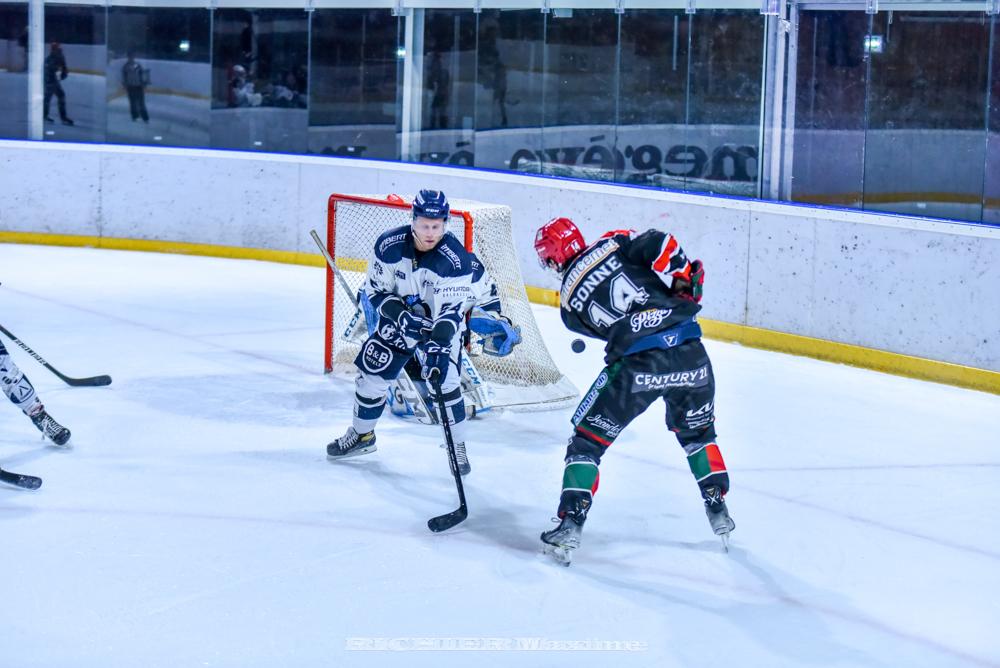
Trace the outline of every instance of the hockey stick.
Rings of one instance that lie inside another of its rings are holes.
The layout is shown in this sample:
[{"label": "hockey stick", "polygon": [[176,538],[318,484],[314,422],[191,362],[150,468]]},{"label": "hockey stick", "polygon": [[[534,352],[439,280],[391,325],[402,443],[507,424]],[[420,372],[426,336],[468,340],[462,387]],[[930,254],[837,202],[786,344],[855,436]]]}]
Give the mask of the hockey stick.
[{"label": "hockey stick", "polygon": [[30,490],[38,489],[42,483],[42,479],[38,477],[24,474],[20,474],[0,469],[0,482],[6,483]]},{"label": "hockey stick", "polygon": [[440,532],[452,528],[467,518],[468,512],[463,484],[458,465],[454,442],[447,414],[442,390],[439,382],[431,381],[434,389],[446,440],[448,454],[460,502],[459,508],[451,512],[428,520],[428,528],[433,532]]},{"label": "hockey stick", "polygon": [[327,263],[339,281],[342,287],[348,295],[356,310],[344,332],[344,338],[349,339],[362,313],[362,308],[346,280],[336,266],[334,260],[320,238],[316,230],[312,229],[310,233],[314,241],[319,248]]},{"label": "hockey stick", "polygon": [[28,353],[38,362],[70,386],[102,386],[109,385],[112,381],[111,377],[107,375],[103,375],[81,378],[75,378],[66,376],[56,369],[37,353],[19,339],[12,333],[0,324],[0,331]]}]

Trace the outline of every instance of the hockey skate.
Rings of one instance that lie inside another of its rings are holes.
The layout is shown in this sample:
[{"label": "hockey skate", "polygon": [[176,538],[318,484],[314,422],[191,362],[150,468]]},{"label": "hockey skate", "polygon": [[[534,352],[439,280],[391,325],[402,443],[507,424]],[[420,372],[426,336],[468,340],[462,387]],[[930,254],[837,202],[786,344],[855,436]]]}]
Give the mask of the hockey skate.
[{"label": "hockey skate", "polygon": [[48,437],[55,444],[61,446],[66,444],[69,440],[71,436],[71,432],[52,418],[43,408],[33,415],[29,416],[32,421],[35,425],[42,433],[44,437]]},{"label": "hockey skate", "polygon": [[349,427],[345,435],[335,440],[327,445],[327,454],[329,459],[339,459],[363,455],[373,452],[377,449],[374,431],[368,432],[364,434],[358,434],[353,427]]},{"label": "hockey skate", "polygon": [[[463,477],[467,475],[471,472],[471,465],[468,459],[465,442],[464,441],[455,444],[455,453],[460,475]],[[453,472],[454,468],[451,462],[451,458],[449,457],[449,465]],[[440,448],[447,448],[447,444],[441,444]]]},{"label": "hockey skate", "polygon": [[552,521],[559,521],[559,525],[553,529],[542,533],[540,537],[545,546],[544,551],[555,559],[560,564],[567,567],[571,564],[573,551],[579,548],[582,531],[583,519],[578,520],[576,515],[572,513],[567,513],[561,521],[554,517]]},{"label": "hockey skate", "polygon": [[729,552],[729,533],[735,529],[735,523],[730,516],[721,489],[715,485],[703,488],[702,493],[707,517],[714,532],[722,540],[724,551]]}]

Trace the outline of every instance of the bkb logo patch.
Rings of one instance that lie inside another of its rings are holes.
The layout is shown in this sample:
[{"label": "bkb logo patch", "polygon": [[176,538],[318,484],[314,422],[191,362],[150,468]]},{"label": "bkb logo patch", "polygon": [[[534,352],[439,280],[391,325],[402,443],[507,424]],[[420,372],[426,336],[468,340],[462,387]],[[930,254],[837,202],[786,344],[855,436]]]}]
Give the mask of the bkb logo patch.
[{"label": "bkb logo patch", "polygon": [[594,386],[595,389],[601,389],[607,385],[609,379],[608,375],[606,371],[602,371],[595,381]]},{"label": "bkb logo patch", "polygon": [[393,357],[392,352],[384,345],[376,340],[369,340],[365,345],[362,352],[362,363],[365,370],[373,373],[377,373],[383,371],[391,364]]}]

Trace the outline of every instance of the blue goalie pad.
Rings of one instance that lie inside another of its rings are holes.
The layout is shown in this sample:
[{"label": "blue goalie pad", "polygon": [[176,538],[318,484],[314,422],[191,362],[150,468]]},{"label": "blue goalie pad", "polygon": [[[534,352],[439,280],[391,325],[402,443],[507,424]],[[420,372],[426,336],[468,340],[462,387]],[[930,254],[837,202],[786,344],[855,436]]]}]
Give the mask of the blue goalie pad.
[{"label": "blue goalie pad", "polygon": [[469,326],[472,331],[482,338],[484,353],[496,356],[505,356],[510,354],[515,346],[519,344],[522,339],[519,328],[513,325],[504,319],[489,317],[474,316],[469,319]]}]

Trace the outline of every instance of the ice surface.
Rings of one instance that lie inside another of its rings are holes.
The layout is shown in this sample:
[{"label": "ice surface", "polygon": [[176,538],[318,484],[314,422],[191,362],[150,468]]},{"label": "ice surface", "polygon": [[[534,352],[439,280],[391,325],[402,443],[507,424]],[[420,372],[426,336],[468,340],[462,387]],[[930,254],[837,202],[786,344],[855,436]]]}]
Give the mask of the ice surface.
[{"label": "ice surface", "polygon": [[[110,388],[68,388],[13,345],[7,345],[54,415],[74,431],[71,449],[54,448],[10,405],[0,421],[0,467],[44,477],[39,492],[0,487],[4,603],[0,608],[0,665],[35,666],[740,666],[1000,666],[999,396],[707,341],[718,379],[717,428],[733,483],[728,505],[737,524],[728,556],[710,530],[695,485],[658,404],[626,429],[602,464],[601,489],[570,569],[541,556],[538,537],[556,508],[571,411],[496,416],[473,424],[469,438],[468,521],[439,536],[428,532],[425,521],[458,505],[438,431],[385,416],[378,427],[379,451],[365,457],[330,464],[323,447],[350,424],[353,384],[322,374],[323,274],[321,269],[256,262],[97,250],[0,245],[0,321],[67,375],[112,374]],[[556,363],[583,389],[602,366],[596,341],[576,356],[553,308],[535,307]]]}]

